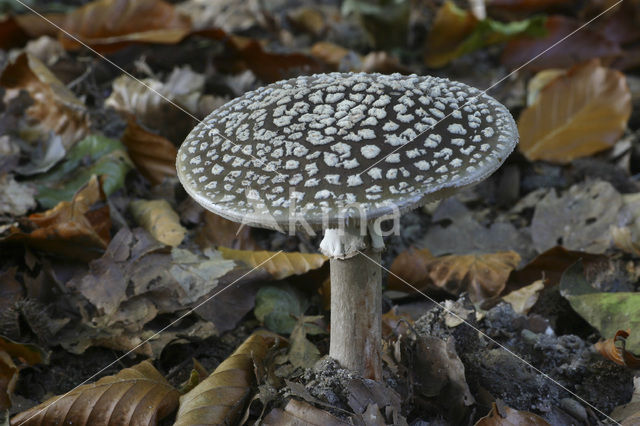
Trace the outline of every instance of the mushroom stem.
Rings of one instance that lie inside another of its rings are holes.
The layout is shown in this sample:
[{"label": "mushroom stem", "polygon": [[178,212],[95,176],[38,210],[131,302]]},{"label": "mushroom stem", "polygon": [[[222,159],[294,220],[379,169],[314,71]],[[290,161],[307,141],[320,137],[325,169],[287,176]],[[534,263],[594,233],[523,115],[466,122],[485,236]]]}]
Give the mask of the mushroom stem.
[{"label": "mushroom stem", "polygon": [[[331,304],[331,330],[329,355],[339,362],[341,366],[353,371],[366,378],[382,380],[381,349],[381,269],[379,265],[381,261],[381,249],[371,245],[371,236],[366,236],[359,241],[359,247],[349,252],[343,250],[340,256],[335,250],[330,256]],[[323,242],[332,241],[342,248],[353,246],[353,233],[347,232],[340,233],[327,230]],[[357,251],[360,247],[363,254]],[[327,254],[327,250],[322,250]]]}]

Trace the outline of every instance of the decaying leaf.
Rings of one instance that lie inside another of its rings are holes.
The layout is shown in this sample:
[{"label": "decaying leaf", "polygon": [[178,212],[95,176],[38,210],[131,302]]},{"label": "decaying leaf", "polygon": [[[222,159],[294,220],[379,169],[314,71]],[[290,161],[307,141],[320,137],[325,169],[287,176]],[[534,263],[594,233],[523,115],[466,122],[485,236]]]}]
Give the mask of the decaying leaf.
[{"label": "decaying leaf", "polygon": [[290,334],[296,325],[297,321],[296,318],[301,317],[307,309],[309,304],[307,299],[301,291],[294,287],[288,284],[283,284],[278,286],[271,285],[262,287],[256,295],[256,305],[254,311],[255,317],[265,325],[270,330],[282,334]]},{"label": "decaying leaf", "polygon": [[19,90],[26,90],[35,102],[25,111],[30,120],[29,124],[34,126],[41,135],[46,135],[51,131],[60,136],[65,149],[69,148],[76,142],[85,137],[89,129],[89,121],[85,105],[36,57],[26,53],[22,53],[11,63],[5,68],[0,77],[0,85],[8,89],[7,97],[11,98],[17,96]]},{"label": "decaying leaf", "polygon": [[392,307],[389,311],[382,315],[382,333],[383,337],[388,338],[405,334],[409,328],[409,326],[413,324],[413,319],[408,313],[398,313],[398,305]]},{"label": "decaying leaf", "polygon": [[629,336],[629,331],[622,330],[618,330],[613,338],[598,342],[594,346],[597,351],[606,358],[620,365],[628,366],[629,368],[640,369],[640,357],[631,353],[626,350],[626,340]]},{"label": "decaying leaf", "polygon": [[138,124],[135,118],[131,114],[128,117],[128,124],[122,137],[122,141],[127,148],[129,155],[139,171],[153,184],[158,184],[162,182],[165,177],[171,177],[176,175],[175,161],[177,153],[176,147],[167,139],[157,134],[148,131]]},{"label": "decaying leaf", "polygon": [[274,344],[282,345],[285,341],[276,334],[263,331],[258,331],[245,340],[231,355],[216,368],[212,374],[201,382],[188,393],[180,397],[180,405],[174,426],[184,426],[198,424],[231,424],[236,421],[249,397],[255,382],[254,363],[261,363],[268,351]]},{"label": "decaying leaf", "polygon": [[235,249],[246,250],[254,250],[258,247],[251,235],[251,227],[242,225],[222,217],[210,211],[206,210],[203,215],[204,219],[204,223],[197,233],[196,240],[201,247],[222,246]]},{"label": "decaying leaf", "polygon": [[16,382],[17,384],[19,370],[8,353],[0,349],[0,411],[4,412],[10,408],[12,403],[11,400],[11,396],[15,388]]},{"label": "decaying leaf", "polygon": [[[17,382],[21,364],[33,365],[48,361],[48,354],[41,349],[34,345],[17,343],[10,340],[4,337],[0,336],[0,412],[3,412],[11,407],[11,396]],[[14,357],[18,362],[14,362]]]},{"label": "decaying leaf", "polygon": [[16,182],[12,175],[0,175],[0,215],[22,216],[32,209],[36,207],[36,203],[34,197],[36,191],[34,187],[28,184]]},{"label": "decaying leaf", "polygon": [[94,383],[80,386],[61,396],[56,396],[35,407],[14,416],[11,420],[12,424],[20,424],[26,426],[48,424],[58,424],[89,425],[98,424],[105,425],[138,424],[154,424],[174,410],[178,403],[179,394],[154,367],[148,360],[139,364],[122,370],[114,376],[104,377]]},{"label": "decaying leaf", "polygon": [[100,256],[110,241],[110,231],[111,223],[108,205],[102,205],[106,198],[102,188],[102,181],[95,176],[75,194],[71,202],[64,201],[59,203],[55,208],[41,213],[32,214],[28,218],[36,228],[30,231],[12,227],[9,231],[8,235],[1,239],[1,243],[20,243],[25,244],[33,248],[56,254],[87,261]]},{"label": "decaying leaf", "polygon": [[421,291],[430,290],[442,290],[452,295],[458,295],[464,291],[469,292],[470,299],[475,303],[480,303],[485,300],[499,295],[504,288],[510,273],[520,262],[520,256],[512,251],[487,254],[453,255],[437,257],[433,257],[428,249],[416,250],[411,249],[400,254],[394,261],[391,267],[392,273],[389,278],[389,288],[394,290],[407,291],[407,286],[402,280],[406,281]]},{"label": "decaying leaf", "polygon": [[136,222],[145,229],[160,242],[167,245],[176,247],[182,242],[187,231],[180,223],[180,219],[167,200],[161,199],[159,200],[138,200],[131,202],[129,207]]},{"label": "decaying leaf", "polygon": [[220,251],[225,258],[240,261],[251,267],[255,267],[261,264],[261,268],[265,269],[276,279],[283,279],[293,275],[300,275],[314,269],[320,268],[327,260],[326,256],[319,254],[292,252],[277,252],[261,251],[239,250],[230,249],[225,247],[219,247]]},{"label": "decaying leaf", "polygon": [[[545,27],[547,36],[541,37],[535,37],[524,35],[509,42],[503,51],[501,60],[504,65],[511,69],[516,69],[526,64],[525,69],[531,71],[539,71],[551,68],[567,68],[587,60],[598,58],[611,58],[620,55],[622,51],[618,44],[608,39],[602,34],[587,27],[579,29],[582,24],[573,18],[558,15],[547,17]],[[550,47],[564,38],[563,42],[552,48]],[[538,55],[541,55],[533,61],[530,60]]]},{"label": "decaying leaf", "polygon": [[64,160],[45,173],[35,176],[29,181],[37,187],[36,199],[44,208],[50,208],[62,201],[69,201],[75,192],[89,181],[92,175],[102,176],[102,188],[106,195],[110,195],[122,186],[127,172],[131,169],[132,165],[124,146],[117,140],[97,135],[90,135],[77,143],[69,150]]},{"label": "decaying leaf", "polygon": [[346,0],[342,2],[342,14],[345,15],[355,14],[368,37],[370,44],[374,47],[383,50],[388,50],[399,47],[403,47],[407,44],[407,39],[411,9],[411,3],[408,1],[378,1],[374,2],[359,0]]},{"label": "decaying leaf", "polygon": [[631,95],[623,73],[603,67],[597,60],[576,66],[547,84],[540,92],[536,102],[523,111],[518,120],[518,128],[520,136],[519,150],[530,160],[541,160],[565,164],[576,158],[587,156],[612,147],[625,129],[631,113]]},{"label": "decaying leaf", "polygon": [[474,426],[510,426],[519,425],[542,426],[551,426],[548,422],[539,416],[530,412],[524,411],[519,411],[511,408],[503,404],[499,406],[495,403],[493,403],[491,412],[486,416],[480,419]]},{"label": "decaying leaf", "polygon": [[[191,23],[189,18],[177,12],[170,3],[160,0],[141,0],[133,2],[125,0],[94,0],[68,14],[61,25],[65,30],[93,48],[103,53],[113,51],[125,46],[130,43],[135,42],[174,44],[183,39],[191,30]],[[76,50],[82,47],[77,41],[61,33],[60,40],[65,49]]]},{"label": "decaying leaf", "polygon": [[342,420],[325,411],[315,407],[308,403],[294,399],[290,399],[284,409],[274,408],[269,413],[263,420],[262,424],[272,426],[299,425],[324,426],[341,426],[350,424]]},{"label": "decaying leaf", "polygon": [[545,287],[543,280],[538,280],[530,284],[512,292],[502,297],[502,299],[506,302],[510,304],[515,312],[521,315],[526,315],[530,309],[534,306],[538,299],[540,291],[544,289]]},{"label": "decaying leaf", "polygon": [[322,319],[322,316],[300,316],[291,332],[289,352],[287,354],[287,359],[294,367],[305,368],[312,368],[316,362],[320,359],[320,351],[312,342],[307,339],[307,335],[314,335],[327,333],[324,329],[315,324],[314,322]]}]

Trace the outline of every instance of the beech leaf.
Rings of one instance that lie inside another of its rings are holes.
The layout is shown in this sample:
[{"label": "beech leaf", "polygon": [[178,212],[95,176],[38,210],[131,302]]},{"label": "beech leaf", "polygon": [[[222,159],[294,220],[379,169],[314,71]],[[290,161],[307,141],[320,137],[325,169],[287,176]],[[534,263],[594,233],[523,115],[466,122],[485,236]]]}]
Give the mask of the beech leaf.
[{"label": "beech leaf", "polygon": [[154,367],[149,361],[144,361],[139,364],[122,370],[113,376],[106,376],[94,383],[80,386],[61,396],[55,396],[39,405],[14,416],[11,420],[11,424],[25,426],[50,424],[97,425],[111,425],[134,424],[147,425],[154,424],[174,410],[178,403],[179,394]]},{"label": "beech leaf", "polygon": [[604,357],[620,365],[626,366],[630,368],[640,369],[640,357],[634,355],[626,350],[626,340],[630,335],[629,331],[622,330],[618,330],[613,338],[598,342],[594,345],[595,349]]},{"label": "beech leaf", "polygon": [[282,338],[270,332],[257,331],[248,338],[204,380],[186,394],[180,397],[180,405],[174,426],[190,426],[196,424],[235,424],[255,383],[254,361],[260,362],[266,355],[270,347],[283,342]]},{"label": "beech leaf", "polygon": [[172,208],[168,201],[161,199],[159,200],[138,200],[131,202],[130,207],[131,212],[136,222],[150,233],[155,238],[160,242],[167,245],[175,247],[179,245],[183,240],[187,231],[180,223],[180,219],[178,215]]},{"label": "beech leaf", "polygon": [[408,287],[400,278],[422,291],[435,290],[440,290],[456,296],[464,291],[468,292],[471,300],[475,303],[480,303],[485,300],[499,295],[504,288],[510,273],[520,262],[520,257],[515,251],[510,251],[487,254],[452,255],[433,257],[428,249],[417,250],[411,249],[400,254],[393,262],[389,279],[389,289],[401,291],[408,291]]},{"label": "beech leaf", "polygon": [[612,147],[622,134],[625,129],[631,113],[631,94],[623,74],[600,65],[599,61],[592,61],[575,67],[553,80],[539,92],[536,102],[523,111],[518,120],[520,139],[519,149],[529,160],[543,160],[562,164],[566,164],[576,158],[587,156]]},{"label": "beech leaf", "polygon": [[273,257],[260,267],[265,269],[276,279],[283,279],[295,275],[301,275],[311,270],[320,268],[326,261],[327,257],[321,254],[290,252],[253,251],[247,250],[236,250],[224,247],[219,247],[219,250],[222,254],[224,258],[228,259],[241,261],[250,267],[256,267],[271,257]]}]

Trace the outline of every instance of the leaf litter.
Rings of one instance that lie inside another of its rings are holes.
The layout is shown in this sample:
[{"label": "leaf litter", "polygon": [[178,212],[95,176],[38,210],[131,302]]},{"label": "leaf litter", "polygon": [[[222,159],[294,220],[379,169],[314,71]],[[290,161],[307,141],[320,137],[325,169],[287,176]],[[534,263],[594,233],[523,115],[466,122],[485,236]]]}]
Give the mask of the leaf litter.
[{"label": "leaf litter", "polygon": [[[8,18],[0,46],[14,48],[3,62],[0,153],[0,296],[0,332],[21,347],[53,352],[50,361],[24,362],[25,351],[0,356],[0,402],[20,417],[49,397],[62,394],[114,359],[113,353],[135,352],[103,373],[108,375],[72,392],[90,395],[101,385],[116,393],[119,377],[141,368],[170,396],[136,411],[165,425],[186,416],[207,413],[238,422],[351,424],[483,423],[596,424],[599,414],[470,329],[463,318],[600,409],[627,423],[637,417],[632,371],[638,356],[634,302],[640,280],[636,121],[633,109],[638,10],[629,1],[510,78],[495,94],[518,118],[523,144],[502,170],[482,184],[455,197],[404,215],[400,234],[389,238],[383,263],[449,309],[444,313],[391,276],[385,279],[385,313],[384,384],[360,379],[327,359],[329,323],[323,298],[329,296],[326,258],[315,253],[318,241],[303,235],[283,236],[234,224],[194,206],[175,182],[174,151],[195,122],[215,107],[265,83],[290,76],[329,70],[439,74],[484,88],[602,11],[602,3],[495,1],[487,5],[489,18],[481,21],[461,6],[400,2],[368,9],[364,2],[290,5],[186,2],[100,0],[78,8],[42,9],[46,16],[76,34],[192,115],[176,109],[140,84],[92,59],[74,42],[27,13]],[[88,398],[68,412],[73,416],[102,416],[104,408]],[[177,401],[178,389],[201,392],[198,409]],[[581,259],[585,271],[567,285],[576,262]],[[238,396],[235,401],[217,401],[216,395]],[[59,416],[48,410],[44,416],[58,422]]]}]

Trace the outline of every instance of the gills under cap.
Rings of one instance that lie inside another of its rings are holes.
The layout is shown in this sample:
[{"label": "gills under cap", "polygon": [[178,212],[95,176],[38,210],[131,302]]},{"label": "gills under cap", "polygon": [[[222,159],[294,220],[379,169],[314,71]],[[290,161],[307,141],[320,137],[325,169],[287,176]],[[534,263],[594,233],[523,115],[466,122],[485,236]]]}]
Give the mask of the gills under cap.
[{"label": "gills under cap", "polygon": [[399,211],[404,211],[442,197],[455,189],[479,182],[495,171],[515,147],[518,137],[516,125],[508,110],[493,98],[465,84],[438,77],[370,74],[362,73],[332,73],[300,77],[275,83],[244,94],[215,110],[191,131],[179,150],[177,160],[178,176],[188,193],[204,207],[230,220],[267,228],[288,227],[290,222],[303,218],[313,227],[334,226],[354,211],[344,206],[356,204],[368,220]]}]

